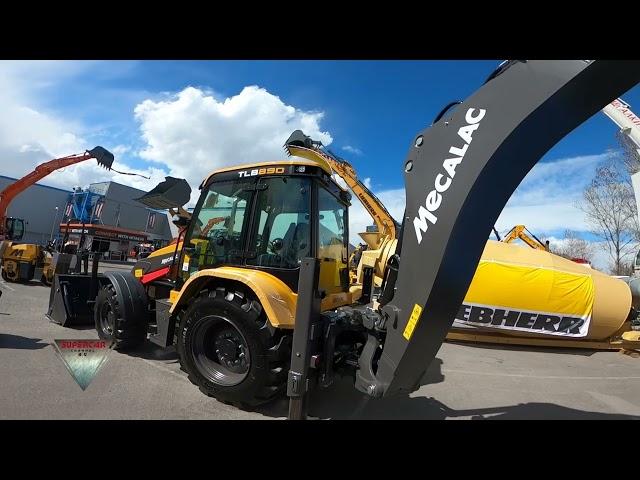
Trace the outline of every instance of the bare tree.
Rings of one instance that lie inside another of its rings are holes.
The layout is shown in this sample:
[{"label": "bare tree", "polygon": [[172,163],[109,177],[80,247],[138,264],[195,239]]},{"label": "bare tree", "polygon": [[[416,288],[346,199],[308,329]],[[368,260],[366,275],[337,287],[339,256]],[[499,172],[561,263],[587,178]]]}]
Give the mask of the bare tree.
[{"label": "bare tree", "polygon": [[623,275],[627,267],[627,260],[635,246],[635,240],[634,223],[637,218],[635,199],[633,189],[627,179],[626,173],[614,161],[596,169],[596,176],[585,190],[583,194],[583,199],[578,206],[586,215],[586,219],[595,235],[604,240],[613,262],[612,271],[613,275]]},{"label": "bare tree", "polygon": [[[634,266],[632,261],[627,261],[622,264],[618,272],[612,274],[616,275],[623,276],[632,276],[634,273]],[[610,271],[615,272],[615,262],[612,261],[610,264]]]},{"label": "bare tree", "polygon": [[583,259],[591,263],[594,252],[593,244],[583,239],[575,232],[570,230],[565,230],[564,237],[562,243],[553,248],[553,253],[569,259]]},{"label": "bare tree", "polygon": [[[617,132],[616,138],[621,149],[621,157],[621,162],[628,175],[625,179],[633,193],[635,189],[632,182],[632,176],[640,171],[640,151],[633,141],[622,130]],[[637,213],[637,202],[630,202],[625,206],[630,210],[626,213],[631,217],[631,227],[636,241],[640,241],[640,220]],[[636,193],[640,196],[640,192]]]},{"label": "bare tree", "polygon": [[621,148],[622,154],[622,161],[628,174],[630,176],[640,171],[640,155],[638,148],[624,131],[620,130],[616,134],[617,141]]}]

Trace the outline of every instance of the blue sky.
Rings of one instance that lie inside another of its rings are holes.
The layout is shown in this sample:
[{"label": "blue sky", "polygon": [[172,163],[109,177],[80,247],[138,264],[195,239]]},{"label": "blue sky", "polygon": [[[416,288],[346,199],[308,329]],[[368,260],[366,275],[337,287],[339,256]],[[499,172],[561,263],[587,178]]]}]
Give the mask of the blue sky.
[{"label": "blue sky", "polygon": [[[307,111],[319,110],[325,112],[322,127],[330,132],[335,141],[330,147],[337,151],[348,144],[360,150],[363,155],[352,155],[350,159],[362,176],[374,178],[386,188],[402,188],[401,165],[413,135],[430,122],[435,114],[448,102],[465,98],[475,91],[500,61],[459,61],[178,61],[104,62],[61,84],[42,88],[41,105],[66,117],[79,119],[88,125],[94,122],[108,131],[92,138],[108,140],[113,133],[119,139],[134,143],[139,140],[138,126],[131,114],[136,104],[148,98],[160,98],[164,92],[175,93],[188,86],[212,90],[215,96],[229,97],[238,94],[246,85],[257,85],[280,97],[285,103]],[[597,154],[616,147],[614,135],[616,127],[600,113],[555,147],[542,161],[573,156]],[[640,88],[636,87],[623,97],[628,103],[640,105]],[[141,166],[135,156],[131,156],[132,165]]]},{"label": "blue sky", "polygon": [[[0,174],[16,176],[26,173],[26,167],[57,155],[75,153],[67,149],[93,147],[96,143],[116,151],[116,163],[157,179],[164,173],[196,174],[235,161],[259,161],[261,155],[279,155],[275,149],[287,128],[305,125],[309,131],[333,140],[328,148],[350,160],[362,178],[368,178],[373,190],[389,203],[391,211],[402,213],[402,166],[411,139],[450,101],[461,100],[475,91],[501,61],[456,61],[184,61],[0,62],[0,126],[7,125],[4,140],[0,132],[0,159],[14,152],[19,162],[0,161]],[[585,234],[588,228],[572,205],[598,165],[616,145],[616,126],[600,112],[553,148],[519,188],[497,225],[504,231],[514,222],[526,224],[538,234],[560,237],[565,225]],[[71,183],[95,180],[94,171],[79,169],[50,177],[43,183],[71,187]],[[640,111],[640,87],[636,87],[622,97]],[[133,181],[135,186],[147,186],[139,179],[116,177],[117,181]],[[279,127],[270,133],[267,122],[259,122],[261,116]],[[244,90],[249,86],[257,86],[260,90]],[[188,177],[194,188],[198,180]]]}]

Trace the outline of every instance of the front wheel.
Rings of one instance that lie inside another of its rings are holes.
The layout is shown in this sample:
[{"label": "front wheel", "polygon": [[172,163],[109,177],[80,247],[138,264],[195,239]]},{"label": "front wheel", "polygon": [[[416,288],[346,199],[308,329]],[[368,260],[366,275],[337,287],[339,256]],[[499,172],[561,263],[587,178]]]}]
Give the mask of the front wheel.
[{"label": "front wheel", "polygon": [[202,292],[182,315],[178,332],[177,347],[181,365],[188,375],[190,381],[199,387],[202,392],[221,401],[233,404],[241,408],[253,407],[272,400],[285,390],[290,348],[290,335],[271,327],[258,301],[247,297],[244,293],[219,288]]},{"label": "front wheel", "polygon": [[137,318],[125,318],[121,304],[113,285],[109,283],[101,288],[98,293],[94,307],[94,316],[95,326],[100,339],[114,341],[114,348],[118,350],[124,350],[133,348],[141,344],[146,338],[147,327],[143,319]]}]

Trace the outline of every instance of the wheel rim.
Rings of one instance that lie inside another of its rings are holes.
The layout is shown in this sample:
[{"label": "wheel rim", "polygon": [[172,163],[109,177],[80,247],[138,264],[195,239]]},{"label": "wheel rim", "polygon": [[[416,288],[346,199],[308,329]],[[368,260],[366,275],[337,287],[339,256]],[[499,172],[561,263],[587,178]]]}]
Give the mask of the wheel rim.
[{"label": "wheel rim", "polygon": [[115,324],[115,314],[109,303],[105,303],[100,307],[99,318],[100,328],[105,335],[112,337],[114,332]]},{"label": "wheel rim", "polygon": [[242,334],[229,319],[215,315],[201,318],[194,327],[190,344],[191,355],[199,372],[213,383],[224,386],[234,386],[242,382],[248,375],[251,363],[249,349],[246,340]]}]

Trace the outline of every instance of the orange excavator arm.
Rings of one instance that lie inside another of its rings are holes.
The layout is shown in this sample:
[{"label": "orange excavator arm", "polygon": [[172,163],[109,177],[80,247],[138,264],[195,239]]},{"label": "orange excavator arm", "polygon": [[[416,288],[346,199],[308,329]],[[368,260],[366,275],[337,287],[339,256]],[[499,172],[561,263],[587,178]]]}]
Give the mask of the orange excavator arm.
[{"label": "orange excavator arm", "polygon": [[114,159],[114,155],[102,147],[98,146],[93,149],[87,151],[83,154],[77,154],[51,160],[42,164],[37,166],[33,171],[10,185],[0,192],[0,234],[4,230],[5,222],[8,208],[14,198],[26,189],[51,173],[58,169],[82,162],[89,159],[94,158],[97,160],[98,164],[110,170]]}]

